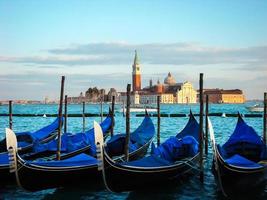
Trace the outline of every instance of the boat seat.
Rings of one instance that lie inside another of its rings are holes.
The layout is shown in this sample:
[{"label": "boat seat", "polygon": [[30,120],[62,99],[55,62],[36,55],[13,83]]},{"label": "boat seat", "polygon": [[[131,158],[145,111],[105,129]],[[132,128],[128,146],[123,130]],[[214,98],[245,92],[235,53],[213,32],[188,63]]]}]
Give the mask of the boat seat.
[{"label": "boat seat", "polygon": [[261,167],[261,165],[246,158],[238,154],[236,154],[234,155],[224,161],[227,161],[225,162],[231,165],[242,167],[253,168]]}]

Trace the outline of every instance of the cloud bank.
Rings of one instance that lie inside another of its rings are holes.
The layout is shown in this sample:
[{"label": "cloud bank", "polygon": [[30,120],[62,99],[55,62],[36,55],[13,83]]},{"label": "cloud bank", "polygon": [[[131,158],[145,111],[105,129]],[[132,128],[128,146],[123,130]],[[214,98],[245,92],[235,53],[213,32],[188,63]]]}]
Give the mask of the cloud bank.
[{"label": "cloud bank", "polygon": [[242,65],[247,69],[255,67],[260,70],[265,70],[267,67],[267,46],[260,46],[241,48],[229,48],[205,46],[197,43],[175,43],[163,44],[159,43],[141,44],[133,44],[116,42],[118,43],[93,43],[81,45],[73,45],[69,47],[50,49],[46,50],[46,55],[26,57],[0,57],[0,62],[8,62],[29,64],[42,65],[61,65],[65,66],[98,65],[121,65],[126,64],[128,65],[132,63],[134,51],[136,49],[140,56],[142,64],[169,65],[203,65],[226,64],[233,64]]}]

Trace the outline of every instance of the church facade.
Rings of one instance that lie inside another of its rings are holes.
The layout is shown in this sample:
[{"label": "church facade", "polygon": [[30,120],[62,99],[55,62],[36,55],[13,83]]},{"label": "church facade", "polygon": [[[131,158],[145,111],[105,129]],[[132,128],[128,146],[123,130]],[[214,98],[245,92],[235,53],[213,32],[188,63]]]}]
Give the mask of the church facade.
[{"label": "church facade", "polygon": [[[141,88],[141,67],[139,59],[136,50],[134,60],[132,67],[132,88],[131,97],[132,103],[137,104],[155,104],[157,101],[157,96],[160,96],[161,102],[165,104],[182,103],[190,104],[191,103],[196,103],[197,99],[197,92],[189,81],[186,81],[182,83],[177,83],[175,79],[170,72],[168,74],[163,83],[158,80],[156,85],[152,85],[152,80],[149,81],[149,86]],[[121,93],[119,100],[126,102],[126,93]]]}]

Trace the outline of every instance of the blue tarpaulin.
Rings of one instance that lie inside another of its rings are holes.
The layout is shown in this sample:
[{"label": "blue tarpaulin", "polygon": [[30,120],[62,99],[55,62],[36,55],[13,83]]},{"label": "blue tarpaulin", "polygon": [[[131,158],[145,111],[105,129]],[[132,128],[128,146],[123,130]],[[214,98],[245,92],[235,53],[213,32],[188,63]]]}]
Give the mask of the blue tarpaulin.
[{"label": "blue tarpaulin", "polygon": [[262,166],[258,164],[241,156],[237,154],[235,154],[235,155],[225,160],[226,162],[226,163],[237,166],[244,167],[249,167],[253,168],[257,167],[261,167]]},{"label": "blue tarpaulin", "polygon": [[251,126],[247,125],[240,115],[234,131],[228,140],[223,146],[217,145],[220,155],[224,158],[226,163],[242,167],[259,167],[260,165],[256,163],[262,160],[267,159],[266,152],[266,146],[263,142],[261,138]]},{"label": "blue tarpaulin", "polygon": [[191,157],[197,154],[198,152],[198,143],[193,136],[184,136],[183,138],[171,137],[158,147],[153,149],[152,155],[153,154],[159,156],[164,159],[169,161],[173,162],[180,159],[188,157]]},{"label": "blue tarpaulin", "polygon": [[73,157],[67,159],[56,161],[50,161],[42,160],[30,161],[26,163],[42,166],[53,167],[69,167],[76,166],[74,167],[80,166],[97,165],[98,162],[96,158],[93,157],[83,153],[78,155],[77,155]]},{"label": "blue tarpaulin", "polygon": [[123,165],[133,166],[140,167],[155,167],[168,166],[173,164],[177,161],[184,158],[191,157],[195,156],[198,152],[198,143],[199,125],[192,114],[190,112],[190,118],[187,124],[183,130],[174,137],[171,137],[159,146],[157,147],[152,143],[151,155],[139,160],[135,161],[125,162],[121,164]]},{"label": "blue tarpaulin", "polygon": [[[149,141],[154,136],[155,132],[154,124],[149,116],[146,116],[143,121],[140,125],[135,131],[130,134],[129,148],[129,152],[133,152],[135,150],[139,148]],[[116,156],[121,155],[124,153],[125,135],[126,134],[116,134],[108,141],[106,146],[106,150],[110,156]]]},{"label": "blue tarpaulin", "polygon": [[[61,136],[61,152],[65,153],[69,153],[80,149],[85,147],[90,146],[90,154],[95,156],[96,150],[94,136],[94,128],[93,128],[83,133],[79,133],[75,134],[65,133]],[[53,140],[45,144],[35,143],[33,148],[33,152],[36,153],[46,151],[56,151],[57,149],[57,141],[59,140]],[[110,129],[112,121],[110,116],[103,121],[100,125],[105,136],[109,129]]]},{"label": "blue tarpaulin", "polygon": [[145,157],[141,159],[135,161],[120,163],[123,165],[133,166],[140,167],[154,167],[167,166],[173,164],[167,160],[161,158],[155,155],[150,155],[152,156]]}]

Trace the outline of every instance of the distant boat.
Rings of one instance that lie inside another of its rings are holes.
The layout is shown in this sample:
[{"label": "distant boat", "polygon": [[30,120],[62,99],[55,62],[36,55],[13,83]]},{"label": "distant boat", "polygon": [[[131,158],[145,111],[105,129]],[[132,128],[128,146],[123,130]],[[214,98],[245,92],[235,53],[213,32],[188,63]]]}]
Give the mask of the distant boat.
[{"label": "distant boat", "polygon": [[[157,112],[157,108],[156,107],[148,106],[140,106],[134,105],[136,106],[130,107],[130,112],[134,112],[136,113],[141,112],[145,112],[146,109],[148,113],[149,112]],[[126,108],[122,108],[121,107],[120,112],[126,112]]]},{"label": "distant boat", "polygon": [[254,105],[249,107],[245,107],[251,112],[263,112],[264,111],[264,107],[262,105],[256,104]]}]

